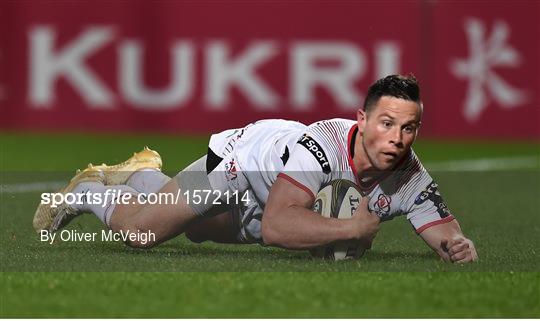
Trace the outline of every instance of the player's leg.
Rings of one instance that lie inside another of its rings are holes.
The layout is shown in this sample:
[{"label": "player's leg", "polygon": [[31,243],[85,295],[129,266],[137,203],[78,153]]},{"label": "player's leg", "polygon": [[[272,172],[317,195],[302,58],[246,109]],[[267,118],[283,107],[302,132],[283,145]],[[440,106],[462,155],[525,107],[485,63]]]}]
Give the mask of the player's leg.
[{"label": "player's leg", "polygon": [[218,243],[237,244],[242,243],[238,238],[240,228],[233,216],[232,212],[228,211],[211,217],[200,217],[189,224],[185,233],[186,237],[193,242],[197,243],[201,243],[205,241],[212,241]]},{"label": "player's leg", "polygon": [[186,195],[193,195],[193,191],[211,190],[206,171],[206,155],[189,166],[172,179],[170,179],[160,172],[155,170],[136,171],[127,180],[127,184],[148,197],[150,193],[155,193],[154,200],[160,201],[153,204],[146,202],[141,203],[139,197],[136,202],[129,201],[125,204],[117,204],[107,225],[115,232],[126,231],[142,233],[151,233],[155,238],[147,238],[143,244],[138,239],[129,241],[128,245],[135,247],[150,247],[170,239],[184,232],[189,224],[197,218],[208,214],[214,205],[204,202],[196,204],[185,199],[185,191],[190,192]]},{"label": "player's leg", "polygon": [[125,185],[128,178],[141,169],[150,169],[160,175],[155,176],[160,179],[152,181],[162,184],[155,189],[161,188],[170,178],[159,172],[162,162],[158,153],[145,147],[143,151],[136,153],[126,161],[117,165],[109,166],[104,164],[97,166],[90,165],[83,171],[77,170],[76,174],[65,187],[55,194],[65,197],[70,196],[80,197],[75,204],[64,201],[59,204],[41,203],[36,210],[33,222],[34,229],[39,233],[44,230],[53,232],[68,224],[71,219],[85,212],[94,213],[101,221],[107,225],[119,194],[137,195],[139,192],[131,187]]},{"label": "player's leg", "polygon": [[[140,204],[136,202],[127,204],[117,204],[111,215],[109,226],[114,232],[124,232],[151,233],[156,238],[149,238],[142,243],[141,240],[131,240],[126,243],[133,247],[151,247],[168,240],[184,232],[190,222],[194,221],[198,216],[181,196],[177,202],[162,202],[158,204]],[[172,179],[159,190],[158,194],[165,195],[165,194],[176,195],[179,189],[178,180]]]},{"label": "player's leg", "polygon": [[[82,204],[63,204],[58,207],[40,204],[34,219],[34,227],[36,231],[47,230],[53,232],[63,227],[74,217],[84,212],[91,212],[114,231],[147,232],[152,232],[155,237],[142,244],[136,241],[127,244],[136,247],[148,247],[158,244],[183,232],[188,224],[211,207],[207,204],[193,205],[188,205],[185,199],[178,197],[175,201],[152,205],[140,203],[131,199],[138,197],[138,191],[126,185],[105,186],[104,182],[113,182],[120,183],[125,180],[129,181],[132,176],[143,176],[141,183],[145,186],[159,186],[166,182],[158,193],[177,195],[180,188],[190,191],[201,189],[211,189],[206,174],[205,157],[200,159],[181,172],[172,180],[160,175],[153,175],[158,182],[154,184],[144,179],[149,177],[152,172],[144,173],[140,171],[130,172],[123,169],[134,169],[138,167],[147,167],[148,162],[142,162],[140,155],[147,152],[143,151],[122,164],[110,167],[104,165],[95,167],[91,166],[74,177],[62,193],[85,194],[90,193],[103,196],[100,204],[93,204],[90,199],[85,198]],[[119,203],[117,199],[128,195],[131,200],[124,204]],[[117,197],[104,197],[113,195]]]},{"label": "player's leg", "polygon": [[[159,233],[164,238],[156,239],[158,243],[185,232],[187,238],[194,242],[199,243],[206,241],[211,241],[219,243],[245,243],[239,240],[240,227],[239,222],[240,213],[238,209],[225,205],[214,205],[210,208],[201,210],[202,215],[196,215],[195,219],[188,218],[189,225],[185,226],[185,219],[172,211],[171,218],[169,216],[167,206],[153,205],[160,206],[155,215],[145,213],[145,208],[135,212],[128,210],[124,210],[120,205],[115,212],[110,225],[113,230],[132,229],[137,229],[142,231],[146,228],[151,228],[150,231]],[[163,195],[174,193],[178,190],[174,184],[161,190],[169,179],[156,169],[145,169],[137,171],[129,177],[126,184],[141,193],[157,193]],[[200,176],[206,173],[206,158],[203,158],[184,170],[185,175],[176,179],[183,179],[192,183],[184,183],[186,190],[204,190],[210,187],[205,178]],[[189,212],[189,207],[180,212]],[[157,222],[170,222],[163,225]],[[186,207],[182,202],[181,206]]]},{"label": "player's leg", "polygon": [[[197,242],[208,240],[226,243],[237,243],[238,229],[231,216],[223,213],[232,210],[232,204],[216,204],[214,190],[221,196],[226,188],[226,179],[222,172],[214,172],[213,181],[218,186],[212,187],[208,175],[209,174],[207,157],[206,155],[193,163],[164,185],[162,189],[157,193],[159,196],[176,195],[180,192],[178,203],[172,204],[165,203],[153,205],[139,206],[138,210],[134,213],[130,205],[120,205],[113,214],[110,225],[113,230],[139,230],[145,232],[152,232],[156,234],[156,244],[167,240],[188,230],[188,237]],[[128,181],[129,185],[142,192],[149,192],[148,186],[158,186],[163,179],[151,172],[136,172]],[[187,195],[204,194],[211,193],[211,197],[198,202],[194,197],[190,200],[183,198]],[[148,246],[153,244],[139,244],[135,243],[131,246]],[[152,179],[159,181],[155,184],[150,184]],[[210,163],[215,163],[211,158]]]}]

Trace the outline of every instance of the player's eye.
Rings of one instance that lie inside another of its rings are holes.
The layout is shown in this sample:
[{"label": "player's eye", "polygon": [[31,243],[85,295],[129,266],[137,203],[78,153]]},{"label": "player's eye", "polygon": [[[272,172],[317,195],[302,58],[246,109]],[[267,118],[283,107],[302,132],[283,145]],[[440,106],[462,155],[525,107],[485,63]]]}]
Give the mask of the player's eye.
[{"label": "player's eye", "polygon": [[386,120],[382,122],[382,125],[387,128],[388,128],[392,127],[392,123],[389,121]]},{"label": "player's eye", "polygon": [[413,133],[414,131],[414,127],[412,126],[405,126],[404,131],[407,133]]}]

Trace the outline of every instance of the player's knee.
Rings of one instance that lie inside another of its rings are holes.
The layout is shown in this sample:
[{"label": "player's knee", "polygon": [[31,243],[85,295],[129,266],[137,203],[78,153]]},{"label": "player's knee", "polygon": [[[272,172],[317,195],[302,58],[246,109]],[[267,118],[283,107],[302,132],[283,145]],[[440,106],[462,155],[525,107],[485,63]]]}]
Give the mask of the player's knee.
[{"label": "player's knee", "polygon": [[274,246],[279,245],[278,239],[278,235],[268,222],[268,220],[263,219],[261,225],[261,235],[263,242],[265,245]]},{"label": "player's knee", "polygon": [[113,213],[113,214],[108,225],[110,229],[116,232],[119,231],[129,230],[130,228],[133,229],[133,223],[124,216],[122,215],[114,215],[117,213]]}]

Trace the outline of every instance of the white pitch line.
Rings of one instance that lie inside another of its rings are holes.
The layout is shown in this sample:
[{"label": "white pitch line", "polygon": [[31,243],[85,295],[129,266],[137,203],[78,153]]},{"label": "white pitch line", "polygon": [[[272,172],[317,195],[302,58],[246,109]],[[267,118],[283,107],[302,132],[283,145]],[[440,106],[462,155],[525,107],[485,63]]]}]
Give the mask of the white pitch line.
[{"label": "white pitch line", "polygon": [[[459,160],[431,163],[426,163],[425,168],[430,171],[489,171],[498,170],[521,169],[540,169],[540,157],[529,156],[525,157],[491,158]],[[0,185],[0,193],[16,194],[21,193],[49,191],[55,191],[65,186],[68,182],[54,181],[47,182],[38,182],[4,185]]]},{"label": "white pitch line", "polygon": [[540,157],[536,156],[528,156],[526,157],[517,157],[495,158],[470,159],[466,160],[458,160],[433,163],[428,163],[424,165],[427,170],[432,171],[489,171],[498,170],[521,169],[540,169]]},{"label": "white pitch line", "polygon": [[58,190],[63,187],[67,184],[67,182],[53,181],[43,182],[24,183],[5,185],[4,184],[0,185],[0,193],[7,193],[11,194],[22,193],[34,192],[47,191],[54,191]]}]

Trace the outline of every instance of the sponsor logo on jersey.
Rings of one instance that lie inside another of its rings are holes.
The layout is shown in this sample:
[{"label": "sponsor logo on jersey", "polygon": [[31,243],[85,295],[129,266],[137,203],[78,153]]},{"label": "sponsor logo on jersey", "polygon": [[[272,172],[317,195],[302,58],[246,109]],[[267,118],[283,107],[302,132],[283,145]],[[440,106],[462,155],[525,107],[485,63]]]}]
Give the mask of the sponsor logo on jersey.
[{"label": "sponsor logo on jersey", "polygon": [[440,193],[438,190],[438,184],[433,181],[416,197],[414,204],[418,205],[422,204],[428,200],[432,201],[438,212],[441,218],[449,216],[450,212],[445,202],[444,202]]},{"label": "sponsor logo on jersey", "polygon": [[387,195],[380,193],[377,199],[377,200],[374,205],[374,209],[378,216],[387,216],[390,211],[391,197]]},{"label": "sponsor logo on jersey", "polygon": [[322,170],[325,174],[329,174],[331,172],[330,165],[326,156],[321,146],[312,138],[309,135],[305,134],[299,139],[298,143],[307,149],[316,159],[321,166]]}]

